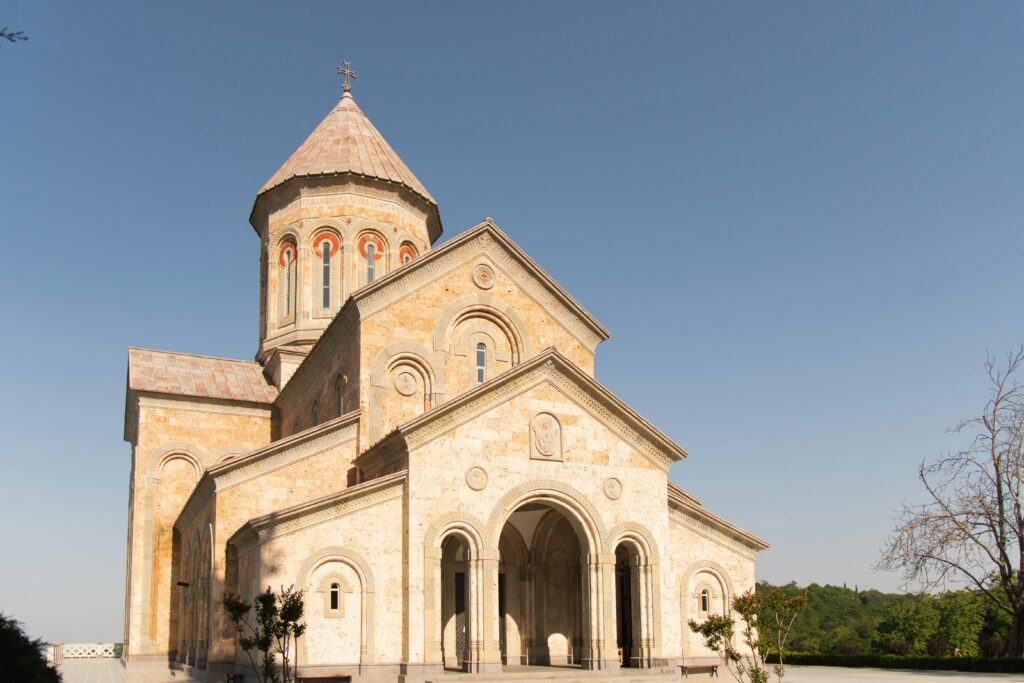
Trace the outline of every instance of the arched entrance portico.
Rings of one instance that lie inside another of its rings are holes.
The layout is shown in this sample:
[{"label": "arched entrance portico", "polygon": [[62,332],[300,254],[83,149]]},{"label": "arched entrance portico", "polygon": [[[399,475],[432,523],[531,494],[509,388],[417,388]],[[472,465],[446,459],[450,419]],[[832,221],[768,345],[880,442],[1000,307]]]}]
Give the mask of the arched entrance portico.
[{"label": "arched entrance portico", "polygon": [[493,606],[497,619],[498,658],[507,665],[539,665],[605,669],[618,668],[615,650],[613,600],[614,556],[601,550],[605,533],[596,510],[580,493],[559,482],[538,482],[511,490],[496,506],[488,522],[486,536],[498,548],[499,564]]},{"label": "arched entrance portico", "polygon": [[499,546],[500,561],[498,601],[502,663],[565,666],[581,666],[588,629],[584,618],[581,568],[586,565],[580,541],[572,525],[562,512],[543,503],[527,503],[512,513],[502,530]]}]

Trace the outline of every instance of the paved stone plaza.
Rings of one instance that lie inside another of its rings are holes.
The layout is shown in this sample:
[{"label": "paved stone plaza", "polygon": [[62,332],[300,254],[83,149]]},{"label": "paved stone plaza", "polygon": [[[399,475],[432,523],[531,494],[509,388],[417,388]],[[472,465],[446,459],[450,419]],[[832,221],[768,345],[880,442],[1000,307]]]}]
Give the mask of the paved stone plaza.
[{"label": "paved stone plaza", "polygon": [[[1024,674],[981,674],[977,673],[838,668],[828,667],[795,667],[787,667],[786,683],[842,683],[848,681],[858,683],[951,683],[959,681],[970,683],[1024,681]],[[126,672],[116,659],[83,659],[79,660],[67,660],[59,667],[66,683],[197,683],[195,679],[178,672],[155,673],[151,672]],[[684,680],[703,680],[710,677],[706,674],[695,674]],[[730,681],[729,673],[723,672],[720,678],[711,680]],[[465,676],[466,680],[471,680],[472,676]]]},{"label": "paved stone plaza", "polygon": [[180,672],[168,671],[158,671],[126,672],[118,659],[67,659],[58,667],[65,683],[198,683],[194,678],[187,676]]},{"label": "paved stone plaza", "polygon": [[[861,683],[918,683],[963,681],[965,683],[979,683],[985,681],[1024,681],[1024,674],[996,674],[932,671],[890,670],[866,668],[861,669],[851,668],[796,666],[787,667],[785,683],[841,683],[847,681]],[[728,673],[722,673],[722,680],[728,679]]]}]

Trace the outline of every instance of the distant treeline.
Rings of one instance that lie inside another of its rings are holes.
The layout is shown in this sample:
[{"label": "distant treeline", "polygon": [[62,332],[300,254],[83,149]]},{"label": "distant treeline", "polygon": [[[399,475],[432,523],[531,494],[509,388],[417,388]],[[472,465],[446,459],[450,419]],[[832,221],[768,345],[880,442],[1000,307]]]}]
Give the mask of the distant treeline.
[{"label": "distant treeline", "polygon": [[[950,591],[938,594],[898,594],[836,586],[812,584],[806,587],[807,605],[796,618],[785,649],[798,652],[852,655],[928,655],[940,657],[953,655],[995,657],[1003,655],[1011,620],[1005,613],[986,606],[986,602],[972,591]],[[796,593],[803,589],[793,583],[777,587],[788,593]],[[758,590],[773,588],[766,581],[758,584]]]}]

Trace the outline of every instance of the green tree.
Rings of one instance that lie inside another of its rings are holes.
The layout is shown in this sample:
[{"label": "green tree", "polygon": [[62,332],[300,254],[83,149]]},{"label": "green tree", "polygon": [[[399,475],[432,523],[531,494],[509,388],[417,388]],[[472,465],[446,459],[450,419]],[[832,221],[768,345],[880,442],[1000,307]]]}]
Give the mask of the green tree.
[{"label": "green tree", "polygon": [[985,605],[983,599],[968,591],[948,591],[938,596],[934,602],[939,614],[939,622],[936,637],[947,642],[950,648],[957,648],[963,656],[977,656],[979,652],[978,641],[985,623]]},{"label": "green tree", "polygon": [[47,662],[43,649],[45,645],[40,639],[31,639],[24,631],[19,621],[0,613],[0,681],[16,681],[20,683],[60,683],[62,679],[58,671]]},{"label": "green tree", "polygon": [[[293,683],[295,673],[291,661],[291,649],[295,640],[305,632],[306,626],[299,623],[302,619],[304,610],[303,593],[292,586],[286,589],[282,587],[280,593],[276,593],[268,586],[265,592],[258,595],[252,604],[236,596],[228,595],[223,598],[223,606],[231,623],[235,626],[239,644],[247,653],[259,683]],[[254,650],[261,653],[261,662],[259,667],[253,655]],[[254,619],[250,621],[249,614],[254,608]]]},{"label": "green tree", "polygon": [[[721,657],[730,673],[741,683],[768,683],[772,669],[779,680],[783,679],[785,672],[782,654],[785,650],[786,641],[798,611],[806,602],[805,594],[788,595],[784,589],[751,590],[735,598],[732,603],[732,611],[740,615],[739,634],[741,646],[737,646],[736,637],[737,622],[729,615],[711,615],[703,622],[689,621],[690,629],[702,636],[706,645]],[[773,649],[780,653],[780,662],[770,670],[767,663],[768,652]]]},{"label": "green tree", "polygon": [[887,609],[877,628],[876,648],[896,654],[925,654],[928,639],[933,638],[939,628],[940,615],[929,596],[923,595],[920,599],[896,602]]},{"label": "green tree", "polygon": [[957,425],[952,431],[968,436],[969,444],[960,451],[944,455],[932,463],[919,465],[918,476],[925,490],[927,503],[904,506],[896,527],[882,551],[879,568],[903,570],[905,581],[928,588],[945,586],[950,579],[967,581],[989,604],[1007,614],[1011,622],[1005,649],[1013,657],[1024,656],[1024,481],[1024,367],[1024,345],[999,365],[990,357],[985,365],[990,385],[989,400],[980,414]]}]

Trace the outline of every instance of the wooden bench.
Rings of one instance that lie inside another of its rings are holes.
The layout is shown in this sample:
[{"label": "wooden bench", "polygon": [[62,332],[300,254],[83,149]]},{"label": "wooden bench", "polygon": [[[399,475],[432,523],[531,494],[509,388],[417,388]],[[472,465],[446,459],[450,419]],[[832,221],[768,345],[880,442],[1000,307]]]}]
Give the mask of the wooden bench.
[{"label": "wooden bench", "polygon": [[352,679],[352,674],[310,674],[296,677],[296,683],[301,683],[321,681],[325,683],[351,683]]},{"label": "wooden bench", "polygon": [[702,665],[694,666],[680,665],[680,668],[684,677],[688,677],[690,670],[696,671],[709,671],[709,675],[712,677],[718,677],[718,671],[719,665]]}]

